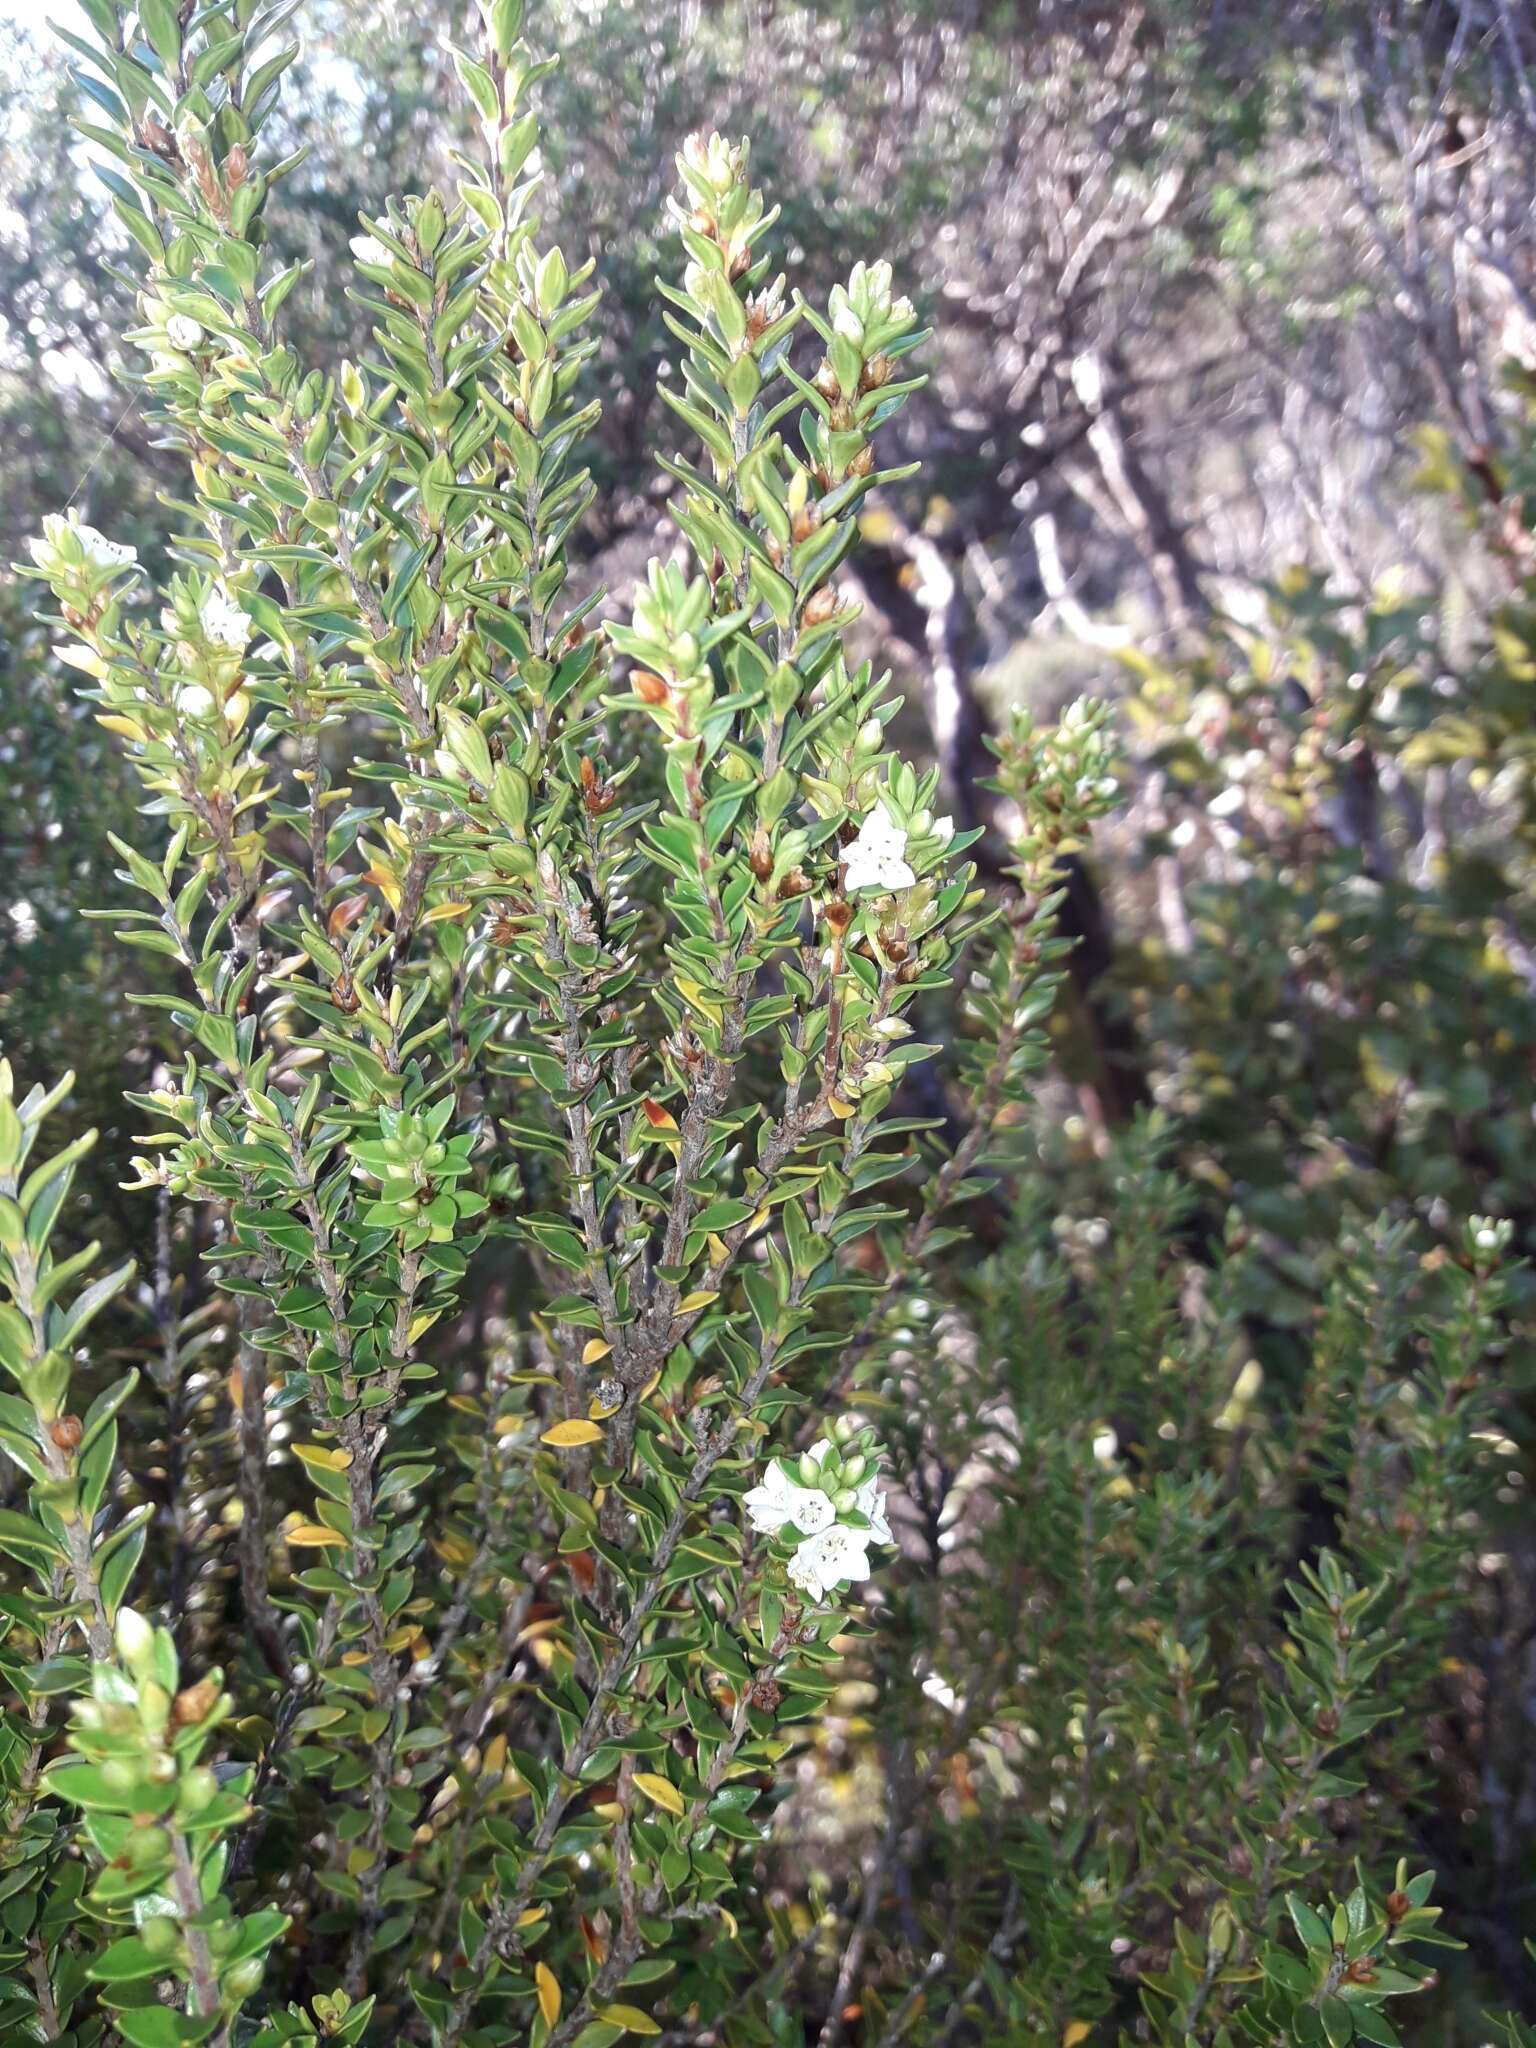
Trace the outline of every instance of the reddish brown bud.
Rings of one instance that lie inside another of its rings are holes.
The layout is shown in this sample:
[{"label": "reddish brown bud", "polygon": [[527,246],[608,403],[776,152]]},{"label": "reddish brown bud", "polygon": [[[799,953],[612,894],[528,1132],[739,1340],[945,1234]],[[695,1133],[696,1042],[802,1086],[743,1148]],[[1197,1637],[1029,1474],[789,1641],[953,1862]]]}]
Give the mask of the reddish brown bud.
[{"label": "reddish brown bud", "polygon": [[802,617],[804,625],[811,627],[824,623],[833,617],[838,610],[840,601],[836,590],[828,584],[814,592],[803,606]]},{"label": "reddish brown bud", "polygon": [[832,932],[839,935],[847,931],[853,917],[853,908],[845,899],[839,897],[831,899],[827,904],[824,913],[826,923]]},{"label": "reddish brown bud", "polygon": [[57,1448],[64,1451],[72,1451],[79,1447],[83,1434],[83,1425],[80,1418],[74,1415],[64,1415],[52,1423],[49,1433],[52,1441]]},{"label": "reddish brown bud", "polygon": [[671,690],[662,678],[648,671],[636,670],[631,678],[633,690],[645,703],[659,707],[671,701]]},{"label": "reddish brown bud", "polygon": [[216,1704],[220,1695],[218,1686],[212,1679],[206,1678],[176,1694],[172,1707],[172,1724],[179,1727],[202,1724]]}]

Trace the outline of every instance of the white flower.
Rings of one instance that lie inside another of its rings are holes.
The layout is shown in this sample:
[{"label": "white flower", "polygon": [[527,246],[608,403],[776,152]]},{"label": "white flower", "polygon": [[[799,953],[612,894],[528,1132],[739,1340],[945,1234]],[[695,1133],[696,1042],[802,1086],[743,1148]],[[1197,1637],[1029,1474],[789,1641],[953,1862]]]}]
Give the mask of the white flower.
[{"label": "white flower", "polygon": [[137,559],[136,549],[130,544],[111,541],[90,524],[80,523],[76,529],[76,534],[90,562],[96,567],[113,568],[134,563]]},{"label": "white flower", "polygon": [[214,586],[204,599],[200,611],[201,622],[207,638],[215,645],[230,652],[243,653],[251,637],[252,629],[251,621],[237,602],[220,586]]},{"label": "white flower", "polygon": [[858,1511],[866,1517],[870,1525],[868,1532],[849,1532],[863,1535],[866,1542],[873,1541],[887,1545],[893,1542],[885,1510],[885,1495],[876,1477],[872,1476],[857,1489],[856,1504]]},{"label": "white flower", "polygon": [[113,542],[89,524],[78,522],[71,516],[51,515],[45,517],[43,534],[27,540],[28,552],[45,574],[55,575],[70,571],[75,565],[75,548],[84,557],[85,565],[93,569],[114,569],[136,562],[136,550],[130,544]]},{"label": "white flower", "polygon": [[1106,1425],[1097,1432],[1092,1441],[1092,1454],[1096,1462],[1107,1465],[1113,1462],[1118,1455],[1119,1445],[1117,1433],[1113,1427]]},{"label": "white flower", "polygon": [[165,335],[171,347],[179,352],[194,349],[203,339],[203,329],[196,320],[181,314],[171,314],[165,322]]},{"label": "white flower", "polygon": [[820,1599],[844,1585],[866,1580],[871,1572],[867,1547],[873,1532],[851,1529],[838,1523],[808,1537],[798,1548],[788,1567],[788,1576],[794,1585],[815,1599]]},{"label": "white flower", "polygon": [[931,834],[942,842],[947,844],[954,836],[955,828],[952,816],[944,815],[935,820],[931,827]]},{"label": "white flower", "polygon": [[907,840],[907,832],[894,823],[882,806],[877,805],[864,821],[856,838],[844,851],[846,874],[845,886],[851,892],[866,888],[876,888],[887,891],[912,887],[916,880],[916,874],[904,857]]},{"label": "white flower", "polygon": [[370,234],[351,237],[351,249],[358,262],[385,267],[391,266],[394,260],[392,252],[376,237]]},{"label": "white flower", "polygon": [[177,711],[189,718],[201,718],[209,716],[215,708],[215,701],[211,692],[203,686],[194,683],[176,685],[173,694],[174,704]]},{"label": "white flower", "polygon": [[834,333],[857,344],[863,343],[864,329],[862,322],[852,308],[844,304],[837,308],[832,323]]},{"label": "white flower", "polygon": [[779,1462],[770,1461],[763,1483],[745,1494],[744,1503],[753,1527],[760,1533],[775,1535],[788,1523],[809,1536],[827,1530],[836,1517],[832,1502],[823,1490],[804,1487],[790,1479]]}]

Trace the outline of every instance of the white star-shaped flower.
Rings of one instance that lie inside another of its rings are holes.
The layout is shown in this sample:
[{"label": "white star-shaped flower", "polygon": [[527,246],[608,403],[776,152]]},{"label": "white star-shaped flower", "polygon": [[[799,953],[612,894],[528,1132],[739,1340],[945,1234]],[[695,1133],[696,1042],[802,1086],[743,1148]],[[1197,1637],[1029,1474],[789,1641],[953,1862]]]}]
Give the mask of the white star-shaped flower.
[{"label": "white star-shaped flower", "polygon": [[774,1536],[788,1523],[804,1534],[810,1535],[827,1529],[835,1519],[835,1511],[829,1496],[819,1488],[807,1488],[790,1479],[779,1462],[775,1459],[768,1466],[763,1483],[749,1491],[743,1500],[754,1530]]},{"label": "white star-shaped flower", "polygon": [[864,821],[855,840],[844,850],[845,886],[849,892],[870,888],[891,891],[912,887],[916,880],[915,872],[905,858],[907,832],[893,821],[882,806],[877,805]]},{"label": "white star-shaped flower", "polygon": [[33,560],[48,573],[70,561],[67,552],[60,562],[59,551],[71,536],[81,550],[89,566],[96,569],[113,569],[134,563],[137,559],[136,549],[130,544],[112,541],[93,526],[62,515],[49,515],[44,519],[44,535],[29,539],[27,546]]},{"label": "white star-shaped flower", "polygon": [[230,652],[243,653],[251,637],[252,625],[248,615],[222,586],[214,586],[204,599],[200,611],[202,626],[207,638],[217,646]]},{"label": "white star-shaped flower", "polygon": [[871,1572],[868,1555],[868,1545],[872,1532],[851,1529],[840,1524],[835,1524],[807,1538],[798,1548],[788,1567],[788,1576],[795,1586],[818,1600],[842,1586],[867,1579]]}]

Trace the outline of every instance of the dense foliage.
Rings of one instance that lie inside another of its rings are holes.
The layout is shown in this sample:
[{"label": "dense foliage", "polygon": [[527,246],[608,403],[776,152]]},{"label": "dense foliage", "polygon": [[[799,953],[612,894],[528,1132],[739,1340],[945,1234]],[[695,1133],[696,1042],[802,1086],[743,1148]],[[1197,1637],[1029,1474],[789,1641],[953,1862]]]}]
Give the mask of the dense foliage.
[{"label": "dense foliage", "polygon": [[[1239,94],[1218,21],[1167,8],[955,29],[941,9],[896,50],[871,11],[785,7],[696,38],[598,6],[562,76],[518,0],[487,0],[462,47],[406,24],[346,279],[317,290],[303,258],[341,190],[300,167],[328,112],[290,88],[294,7],[83,0],[74,89],[132,276],[98,271],[91,318],[118,306],[130,487],[33,522],[8,642],[4,743],[30,770],[2,830],[16,857],[0,1070],[0,1671],[0,2022],[10,2039],[171,2043],[731,2043],[1526,2041],[1482,2006],[1531,2000],[1521,1955],[1532,1586],[1522,1458],[1533,1002],[1528,386],[1451,359],[1432,303],[1403,358],[1446,420],[1423,441],[1464,592],[1277,576],[1263,610],[1220,618],[1143,429],[1165,371],[1126,361],[1176,344],[1196,277],[1227,276],[1262,342],[1308,256],[1265,240],[1233,165],[1272,165],[1271,113]],[[1013,520],[1060,617],[1083,620],[1059,551],[1073,493],[1095,513],[1079,569],[1131,552],[1153,617],[1120,727],[1094,699],[983,724],[964,613],[1005,630],[1020,589],[977,540]],[[1490,123],[1456,203],[1383,200],[1391,160],[1350,130],[1381,260],[1421,226],[1422,274],[1475,244],[1493,277],[1511,225],[1519,37],[1411,31]],[[986,197],[953,222],[969,278],[935,288],[931,337],[880,249],[923,265],[946,150]],[[1364,10],[1356,106],[1391,117],[1418,74]],[[1301,8],[1265,56],[1303,126],[1319,25]],[[642,224],[624,218],[640,148],[677,128],[676,189]],[[768,108],[766,151],[680,126],[695,99]],[[11,284],[34,344],[80,306],[29,258]],[[924,660],[932,744],[868,657],[876,637]],[[878,66],[900,73],[913,129],[892,190]],[[784,64],[825,64],[808,174]],[[91,242],[68,180],[38,183],[27,218]],[[640,130],[605,129],[603,63],[650,95]],[[1112,971],[1095,877],[1106,873],[1127,936]]]}]

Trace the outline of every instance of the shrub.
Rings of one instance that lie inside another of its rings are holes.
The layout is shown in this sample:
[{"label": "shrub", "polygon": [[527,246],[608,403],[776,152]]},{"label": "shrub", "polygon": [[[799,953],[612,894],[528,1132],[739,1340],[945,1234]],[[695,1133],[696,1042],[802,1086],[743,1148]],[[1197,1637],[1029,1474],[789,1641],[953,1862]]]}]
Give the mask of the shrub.
[{"label": "shrub", "polygon": [[[1016,1139],[1062,961],[1054,871],[1115,799],[1104,711],[1086,703],[1044,732],[1021,719],[996,751],[1014,839],[1006,889],[984,893],[924,773],[885,744],[894,701],[843,646],[853,611],[837,582],[921,333],[883,265],[859,265],[818,311],[770,275],[772,222],[740,145],[698,137],[679,159],[681,273],[658,287],[682,376],[660,388],[694,452],[662,455],[690,560],[654,561],[627,620],[604,623],[568,554],[591,492],[578,464],[597,290],[536,229],[536,61],[514,0],[484,0],[484,41],[454,58],[486,145],[453,192],[398,200],[353,245],[377,354],[329,374],[296,361],[280,319],[301,272],[265,261],[262,204],[288,166],[262,154],[290,8],[81,0],[97,40],[79,39],[116,214],[143,254],[141,402],[190,467],[174,573],[151,598],[130,549],[65,516],[32,545],[73,661],[144,791],[118,934],[177,980],[148,992],[182,1051],[132,1102],[145,1126],[131,1181],[161,1217],[148,1378],[177,1397],[165,1446],[140,1458],[146,1393],[113,1353],[143,1343],[128,1269],[68,1248],[72,1179],[90,1139],[31,1163],[61,1090],[0,1088],[0,1438],[26,1485],[0,1522],[8,1559],[4,2012],[45,2037],[169,2044],[381,2039],[603,2047],[625,2034],[820,2039],[1082,2038],[1110,2014],[1152,2039],[1394,2039],[1378,2005],[1419,1981],[1403,1951],[1436,1935],[1425,1879],[1349,1885],[1348,1850],[1385,1853],[1423,1764],[1412,1730],[1476,1534],[1480,1363],[1499,1337],[1501,1226],[1479,1223],[1419,1300],[1397,1235],[1341,1258],[1294,1412],[1260,1410],[1219,1273],[1206,1311],[1188,1311],[1175,1191],[1152,1157],[1132,1161],[1105,1264],[1050,1249]],[[793,1775],[864,1731],[883,1765],[883,1816],[859,1883],[797,1829]],[[1126,2010],[1125,1946],[1143,1956],[1144,2018]],[[951,1087],[938,1116],[917,1075],[938,1054]],[[1006,1250],[979,1262],[972,1232],[1003,1215]],[[1237,1857],[1223,1816],[1239,1797],[1252,1818]]]}]

